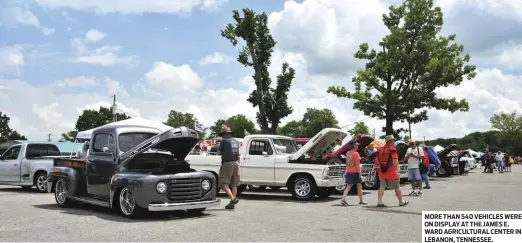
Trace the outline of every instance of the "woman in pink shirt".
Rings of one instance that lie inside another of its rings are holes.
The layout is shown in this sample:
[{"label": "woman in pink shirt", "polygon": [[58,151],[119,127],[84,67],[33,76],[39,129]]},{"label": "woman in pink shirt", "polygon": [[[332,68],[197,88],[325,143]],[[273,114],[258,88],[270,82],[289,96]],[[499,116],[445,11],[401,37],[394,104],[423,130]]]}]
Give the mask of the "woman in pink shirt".
[{"label": "woman in pink shirt", "polygon": [[352,185],[356,184],[357,188],[357,192],[359,199],[359,205],[366,205],[367,203],[363,201],[362,181],[361,177],[360,164],[361,158],[358,152],[359,143],[353,143],[350,148],[346,155],[346,175],[345,173],[344,178],[346,185],[346,187],[343,193],[341,204],[345,206],[349,204],[346,201],[346,197],[352,186]]}]

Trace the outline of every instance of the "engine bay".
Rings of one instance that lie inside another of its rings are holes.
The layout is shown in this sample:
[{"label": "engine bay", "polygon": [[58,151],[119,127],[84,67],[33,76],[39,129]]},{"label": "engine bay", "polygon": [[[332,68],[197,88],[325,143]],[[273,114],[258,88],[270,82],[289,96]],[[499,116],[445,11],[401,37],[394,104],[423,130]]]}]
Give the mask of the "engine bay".
[{"label": "engine bay", "polygon": [[191,169],[190,165],[187,161],[183,160],[179,160],[175,157],[169,153],[161,152],[158,151],[154,152],[150,152],[144,153],[131,160],[127,166],[126,171],[145,173],[158,175],[163,174],[174,174],[192,172],[196,170]]}]

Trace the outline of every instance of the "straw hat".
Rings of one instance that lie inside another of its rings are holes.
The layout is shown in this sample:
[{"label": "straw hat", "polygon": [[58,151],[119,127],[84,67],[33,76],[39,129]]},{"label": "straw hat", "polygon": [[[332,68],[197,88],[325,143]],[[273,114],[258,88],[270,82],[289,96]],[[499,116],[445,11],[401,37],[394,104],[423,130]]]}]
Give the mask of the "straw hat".
[{"label": "straw hat", "polygon": [[392,140],[395,140],[395,137],[392,135],[387,135],[385,138],[385,143],[387,143]]}]

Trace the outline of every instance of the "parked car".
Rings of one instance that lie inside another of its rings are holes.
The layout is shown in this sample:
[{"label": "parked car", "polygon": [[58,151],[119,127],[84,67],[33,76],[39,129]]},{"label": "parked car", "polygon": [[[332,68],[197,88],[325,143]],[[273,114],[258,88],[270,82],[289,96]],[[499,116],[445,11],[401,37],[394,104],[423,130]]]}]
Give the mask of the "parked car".
[{"label": "parked car", "polygon": [[469,156],[469,153],[465,150],[457,150],[450,152],[448,156],[450,156],[453,170],[453,175],[461,175],[467,173],[471,170],[471,165],[475,160]]},{"label": "parked car", "polygon": [[48,174],[48,191],[55,187],[55,200],[58,205],[64,207],[80,202],[92,204],[104,207],[118,209],[125,217],[134,218],[142,215],[148,211],[162,211],[185,210],[195,213],[201,213],[207,208],[216,206],[220,204],[220,199],[216,199],[216,179],[212,173],[194,170],[185,159],[198,141],[198,136],[196,132],[185,127],[176,128],[160,133],[160,130],[152,127],[125,125],[107,125],[94,130],[91,139],[89,153],[85,160],[69,159],[54,159],[55,168]]},{"label": "parked car", "polygon": [[[332,128],[325,128],[316,135],[299,150],[293,138],[284,136],[253,134],[245,137],[243,145],[240,149],[240,164],[241,184],[239,192],[248,185],[255,185],[271,187],[287,187],[296,200],[309,200],[315,196],[328,197],[334,193],[336,186],[344,173],[344,166],[322,159],[322,155],[330,153],[334,147],[341,143],[348,134],[340,129]],[[217,179],[222,160],[217,156],[190,155],[186,157],[195,169],[212,172]]]},{"label": "parked car", "polygon": [[0,157],[0,185],[4,185],[21,186],[22,188],[29,189],[35,186],[38,192],[47,192],[47,175],[53,166],[53,156],[59,157],[61,154],[57,146],[53,144],[39,143],[19,143],[21,144],[16,144],[7,149]]}]

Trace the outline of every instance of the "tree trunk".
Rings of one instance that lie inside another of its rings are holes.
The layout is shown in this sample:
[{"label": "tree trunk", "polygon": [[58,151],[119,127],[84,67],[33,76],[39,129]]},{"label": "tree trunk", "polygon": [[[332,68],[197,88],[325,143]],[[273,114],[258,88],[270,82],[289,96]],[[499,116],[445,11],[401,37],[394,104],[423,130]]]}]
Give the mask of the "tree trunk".
[{"label": "tree trunk", "polygon": [[259,123],[262,133],[268,133],[269,129],[268,124],[266,120],[266,111],[265,106],[263,102],[263,83],[261,79],[261,72],[254,49],[253,43],[247,43],[252,61],[254,69],[255,75],[254,73],[255,78],[256,90],[256,100],[259,110],[259,117],[258,119]]},{"label": "tree trunk", "polygon": [[385,132],[386,130],[386,135],[394,134],[393,123],[393,117],[391,115],[387,115],[386,118],[386,125]]}]

